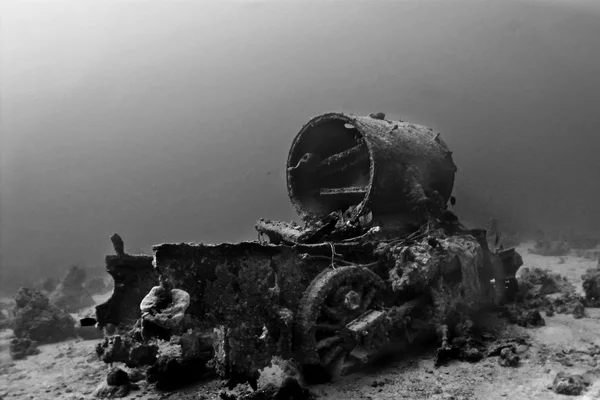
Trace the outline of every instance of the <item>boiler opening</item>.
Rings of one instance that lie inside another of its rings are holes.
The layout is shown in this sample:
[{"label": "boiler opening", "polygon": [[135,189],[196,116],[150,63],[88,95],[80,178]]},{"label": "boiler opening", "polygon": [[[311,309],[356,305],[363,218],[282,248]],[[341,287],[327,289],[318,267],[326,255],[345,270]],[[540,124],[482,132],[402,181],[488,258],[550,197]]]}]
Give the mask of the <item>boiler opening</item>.
[{"label": "boiler opening", "polygon": [[288,164],[288,174],[290,197],[303,211],[315,216],[323,216],[335,211],[346,211],[349,207],[358,205],[368,196],[371,185],[371,164],[368,147],[362,135],[356,127],[344,120],[337,118],[309,125],[300,133],[291,152]]}]

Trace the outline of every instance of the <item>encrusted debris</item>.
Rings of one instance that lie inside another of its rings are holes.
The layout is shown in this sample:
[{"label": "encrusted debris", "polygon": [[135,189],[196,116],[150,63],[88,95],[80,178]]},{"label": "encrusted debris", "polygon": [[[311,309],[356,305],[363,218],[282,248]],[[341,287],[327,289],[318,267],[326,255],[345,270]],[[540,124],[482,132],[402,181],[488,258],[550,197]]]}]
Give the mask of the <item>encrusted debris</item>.
[{"label": "encrusted debris", "polygon": [[583,282],[582,285],[585,295],[585,305],[588,307],[600,307],[600,265],[595,268],[588,269],[582,277]]},{"label": "encrusted debris", "polygon": [[515,350],[511,347],[506,347],[501,350],[499,360],[499,365],[506,367],[515,367],[519,365],[520,360],[520,356],[516,354]]},{"label": "encrusted debris", "polygon": [[596,380],[600,374],[600,370],[591,370],[583,374],[572,374],[565,372],[559,372],[554,379],[551,388],[555,393],[572,396],[577,396],[581,394]]},{"label": "encrusted debris", "polygon": [[105,337],[105,339],[96,345],[96,353],[100,359],[107,363],[121,362],[130,367],[137,367],[151,365],[155,363],[158,355],[158,346],[154,343],[145,343],[135,340],[128,336],[123,337],[119,335]]},{"label": "encrusted debris", "polygon": [[37,342],[33,341],[26,337],[20,338],[14,337],[16,338],[11,339],[9,348],[10,354],[13,360],[17,360],[26,358],[27,356],[39,354],[39,350],[37,347]]},{"label": "encrusted debris", "polygon": [[147,379],[149,383],[156,383],[157,388],[166,390],[177,388],[184,385],[213,375],[214,373],[209,367],[207,362],[212,356],[212,347],[206,336],[200,332],[191,330],[179,336],[173,336],[168,343],[163,341],[158,342],[158,352],[156,361],[147,371]]},{"label": "encrusted debris", "polygon": [[14,311],[15,317],[12,325],[15,337],[20,338],[28,338],[40,344],[60,342],[66,339],[75,337],[75,321],[69,313],[50,304],[49,299],[39,291],[26,288],[21,288],[15,297],[16,307]]},{"label": "encrusted debris", "polygon": [[106,381],[101,383],[99,387],[94,391],[93,396],[100,398],[120,398],[125,397],[133,390],[139,389],[138,385],[131,382],[127,373],[123,370],[117,367],[113,367],[109,372]]},{"label": "encrusted debris", "polygon": [[504,311],[510,320],[524,326],[530,324],[535,326],[533,320],[540,320],[540,317],[533,313],[545,310],[547,315],[551,317],[554,313],[563,314],[571,314],[576,318],[581,318],[585,316],[584,298],[577,294],[573,285],[563,276],[538,268],[531,269],[527,268],[523,268],[521,276],[519,280],[519,302],[509,307]]}]

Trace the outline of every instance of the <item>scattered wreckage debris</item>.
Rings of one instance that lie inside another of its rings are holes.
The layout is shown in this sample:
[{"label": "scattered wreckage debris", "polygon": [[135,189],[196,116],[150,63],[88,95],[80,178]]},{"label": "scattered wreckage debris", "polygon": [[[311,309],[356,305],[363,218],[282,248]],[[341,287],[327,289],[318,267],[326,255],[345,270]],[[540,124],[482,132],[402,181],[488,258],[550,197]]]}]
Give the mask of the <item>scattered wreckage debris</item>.
[{"label": "scattered wreckage debris", "polygon": [[500,311],[499,316],[506,318],[508,322],[524,327],[534,327],[545,326],[545,321],[541,315],[540,311],[535,307],[531,309],[518,304],[510,304],[503,307],[503,311]]},{"label": "scattered wreckage debris", "polygon": [[113,367],[109,372],[106,381],[101,383],[99,387],[93,393],[94,397],[103,398],[120,398],[125,397],[133,390],[138,390],[139,386],[131,381],[129,375],[123,370],[117,367]]},{"label": "scattered wreckage debris", "polygon": [[[166,389],[214,373],[227,380],[230,390],[240,383],[247,383],[254,391],[246,397],[223,392],[221,398],[272,398],[286,392],[300,396],[306,383],[321,382],[359,370],[389,351],[407,349],[438,334],[442,346],[437,353],[441,363],[455,356],[475,362],[486,355],[485,338],[478,333],[468,315],[488,307],[497,307],[516,298],[518,287],[515,275],[523,260],[513,248],[489,248],[486,230],[465,228],[448,208],[457,169],[450,150],[436,131],[403,121],[389,121],[382,112],[368,117],[331,113],[315,117],[304,126],[293,141],[287,161],[287,188],[292,205],[304,224],[261,220],[255,225],[260,239],[254,242],[207,244],[162,244],[153,247],[153,256],[125,254],[122,238],[111,236],[117,255],[106,257],[107,270],[116,281],[112,298],[95,310],[99,328],[114,323],[119,329],[97,346],[97,354],[107,363],[122,362],[131,367],[146,368],[147,379]],[[276,384],[264,382],[270,367],[285,371]],[[519,361],[509,350],[497,353],[508,366]]]},{"label": "scattered wreckage debris", "polygon": [[478,362],[484,357],[486,346],[484,337],[477,331],[472,320],[467,320],[458,324],[455,328],[454,336],[451,341],[447,325],[440,326],[437,331],[438,337],[441,345],[436,352],[435,365],[437,367],[445,364],[449,361],[454,359],[463,361],[474,362]]},{"label": "scattered wreckage debris", "polygon": [[153,365],[156,361],[158,353],[158,345],[151,343],[141,343],[141,341],[134,341],[134,339],[128,336],[115,335],[105,337],[104,340],[96,345],[96,352],[99,358],[106,363],[111,364],[117,362],[122,362],[127,366],[133,368]]},{"label": "scattered wreckage debris", "polygon": [[505,367],[515,367],[519,365],[520,361],[520,356],[516,353],[514,349],[510,347],[507,347],[502,349],[500,353],[499,364]]},{"label": "scattered wreckage debris", "polygon": [[594,369],[582,374],[571,374],[564,372],[559,372],[556,376],[550,388],[553,391],[558,394],[577,396],[581,394],[596,380],[600,377],[600,370]]},{"label": "scattered wreckage debris", "polygon": [[476,363],[485,358],[498,357],[498,362],[501,366],[508,367],[515,367],[519,366],[521,356],[530,346],[530,340],[528,335],[518,334],[510,337],[498,338],[489,331],[469,320],[457,324],[452,335],[445,325],[438,329],[438,336],[442,345],[436,352],[436,356],[434,365],[438,367],[446,364],[453,360],[466,361],[464,362]]},{"label": "scattered wreckage debris", "polygon": [[146,375],[148,383],[155,383],[158,390],[166,390],[175,389],[184,385],[210,377],[215,376],[214,370],[211,370],[207,365],[206,361],[212,356],[213,350],[209,343],[208,338],[192,331],[190,331],[178,336],[172,337],[170,341],[158,344],[158,354],[156,362],[147,369]]},{"label": "scattered wreckage debris", "polygon": [[504,312],[511,322],[524,326],[530,325],[535,326],[544,325],[543,318],[539,314],[539,310],[545,311],[547,316],[551,316],[555,313],[562,314],[571,314],[576,318],[581,318],[585,316],[585,299],[576,293],[575,287],[563,276],[538,268],[531,269],[523,267],[519,281],[519,302],[505,308]]},{"label": "scattered wreckage debris", "polygon": [[248,385],[239,385],[235,387],[229,387],[219,392],[219,399],[245,400],[279,399],[294,400],[304,400],[314,398],[313,394],[304,386],[300,383],[303,380],[301,372],[290,362],[277,357],[274,357],[270,365],[263,370],[257,382],[257,390]]},{"label": "scattered wreckage debris", "polygon": [[598,367],[598,359],[600,355],[600,346],[593,344],[588,344],[590,345],[577,348],[569,348],[553,353],[548,351],[548,348],[544,348],[544,353],[551,353],[550,359],[560,364],[565,367],[572,367],[575,365],[582,365],[592,367]]},{"label": "scattered wreckage debris", "polygon": [[489,347],[486,356],[489,357],[498,356],[498,362],[501,366],[508,367],[517,367],[520,362],[520,353],[523,353],[530,345],[529,341],[527,337],[516,337],[511,339],[499,340]]},{"label": "scattered wreckage debris", "polygon": [[[582,394],[593,384],[600,378],[600,372],[598,360],[600,355],[600,346],[593,343],[589,343],[570,346],[563,348],[558,348],[551,344],[542,344],[537,349],[537,360],[541,365],[545,365],[550,362],[559,364],[558,369],[575,367],[574,372],[561,371],[557,373],[553,381],[547,388],[556,393],[566,395],[577,396]],[[547,372],[551,371],[550,367]],[[583,373],[579,372],[587,371]]]}]

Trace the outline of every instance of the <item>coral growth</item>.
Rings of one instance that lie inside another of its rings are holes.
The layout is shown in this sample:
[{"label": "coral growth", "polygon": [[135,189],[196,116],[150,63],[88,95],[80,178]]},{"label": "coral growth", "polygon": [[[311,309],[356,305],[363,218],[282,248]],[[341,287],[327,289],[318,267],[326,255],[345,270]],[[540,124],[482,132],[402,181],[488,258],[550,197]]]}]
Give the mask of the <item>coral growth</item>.
[{"label": "coral growth", "polygon": [[12,327],[13,320],[12,315],[12,307],[6,303],[0,302],[0,330],[4,329],[8,329]]},{"label": "coral growth", "polygon": [[301,373],[296,368],[293,364],[278,357],[274,357],[269,365],[262,370],[255,389],[245,386],[241,386],[220,391],[220,397],[224,399],[249,400],[283,399],[290,400],[307,400],[313,397],[303,382]]},{"label": "coral growth", "polygon": [[71,266],[63,279],[49,296],[51,304],[52,304],[70,313],[75,313],[84,308],[94,305],[94,301],[91,295],[84,287],[84,283],[86,279],[86,270],[77,266]]},{"label": "coral growth", "polygon": [[600,307],[600,267],[588,269],[582,277],[583,282],[582,284],[585,295],[585,305],[588,307]]},{"label": "coral growth", "polygon": [[26,337],[22,338],[16,338],[11,339],[9,349],[12,359],[16,360],[23,359],[30,355],[34,355],[39,354],[39,350],[37,347],[37,342],[33,341]]},{"label": "coral growth", "polygon": [[179,289],[166,289],[162,286],[154,286],[142,301],[140,305],[140,309],[142,314],[142,336],[147,337],[147,333],[151,333],[153,329],[157,329],[165,331],[171,331],[177,327],[184,318],[185,312],[189,306],[190,302],[190,297],[188,293]]},{"label": "coral growth", "polygon": [[49,299],[39,291],[25,288],[21,288],[15,298],[16,306],[14,324],[14,335],[18,338],[24,338],[26,337],[39,343],[52,343],[62,341],[69,338],[75,337],[75,321],[69,313],[54,306],[49,303]]},{"label": "coral growth", "polygon": [[96,353],[101,360],[107,363],[122,362],[129,367],[137,367],[151,365],[156,362],[158,351],[158,345],[150,343],[142,343],[138,341],[134,341],[131,337],[116,335],[115,336],[107,337],[101,342],[96,345]]},{"label": "coral growth", "polygon": [[[544,310],[551,315],[555,313],[564,314],[571,314],[576,318],[580,318],[584,316],[584,300],[577,294],[573,285],[563,276],[544,270],[537,268],[532,269],[524,268],[519,279],[519,298],[518,309],[521,310],[521,314],[530,312],[532,310]],[[509,310],[509,313],[515,314],[519,310]]]}]

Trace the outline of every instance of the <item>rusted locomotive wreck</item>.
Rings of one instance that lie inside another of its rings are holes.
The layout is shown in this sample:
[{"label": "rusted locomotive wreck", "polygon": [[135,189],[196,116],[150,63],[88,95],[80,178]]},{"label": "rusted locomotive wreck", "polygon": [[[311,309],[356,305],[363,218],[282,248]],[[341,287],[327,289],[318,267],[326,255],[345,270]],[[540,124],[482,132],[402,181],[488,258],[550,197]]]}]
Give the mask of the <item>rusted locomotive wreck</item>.
[{"label": "rusted locomotive wreck", "polygon": [[[153,247],[154,257],[129,255],[117,248],[118,255],[107,256],[107,269],[116,282],[112,299],[97,308],[98,325],[116,324],[122,334],[107,338],[97,351],[106,362],[122,361],[132,366],[150,365],[148,379],[167,368],[179,373],[186,369],[197,376],[207,368],[229,379],[255,381],[260,371],[275,357],[292,362],[310,382],[353,371],[392,348],[398,350],[437,331],[443,344],[447,339],[445,327],[479,309],[506,301],[515,293],[515,272],[523,262],[514,249],[490,249],[485,230],[468,230],[447,207],[453,188],[456,170],[451,151],[436,131],[403,121],[388,121],[383,114],[360,116],[332,113],[311,119],[294,138],[287,162],[287,188],[293,206],[303,224],[259,220],[256,226],[259,241],[217,244],[162,244]],[[168,356],[159,348],[165,340],[177,348],[176,356]]]}]

